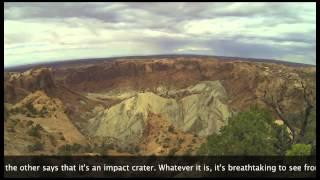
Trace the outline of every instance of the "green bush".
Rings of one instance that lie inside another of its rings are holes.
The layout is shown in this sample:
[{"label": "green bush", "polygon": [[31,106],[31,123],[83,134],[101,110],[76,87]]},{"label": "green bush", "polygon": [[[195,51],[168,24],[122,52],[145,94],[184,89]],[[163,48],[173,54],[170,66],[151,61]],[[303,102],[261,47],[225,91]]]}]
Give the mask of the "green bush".
[{"label": "green bush", "polygon": [[275,147],[277,150],[277,154],[282,156],[285,155],[286,151],[290,148],[291,144],[291,140],[290,136],[288,132],[287,126],[283,125],[276,125],[276,123],[273,127],[276,133],[276,140]]},{"label": "green bush", "polygon": [[44,149],[44,147],[43,143],[42,143],[38,141],[32,145],[29,145],[28,148],[29,152],[40,151]]},{"label": "green bush", "polygon": [[299,136],[298,143],[305,144],[311,144],[316,141],[316,108],[314,108],[311,112],[308,123],[306,127],[306,130],[304,136],[300,137]]},{"label": "green bush", "polygon": [[292,148],[288,150],[286,154],[288,156],[307,156],[311,155],[312,145],[310,144],[295,144],[291,147]]},{"label": "green bush", "polygon": [[272,128],[273,120],[271,113],[265,110],[254,107],[247,111],[238,113],[230,118],[227,125],[221,128],[219,135],[215,134],[211,135],[207,137],[207,143],[204,144],[199,148],[198,153],[200,155],[244,155],[244,156],[248,155],[277,155],[276,149],[274,145],[276,142],[276,131]]}]

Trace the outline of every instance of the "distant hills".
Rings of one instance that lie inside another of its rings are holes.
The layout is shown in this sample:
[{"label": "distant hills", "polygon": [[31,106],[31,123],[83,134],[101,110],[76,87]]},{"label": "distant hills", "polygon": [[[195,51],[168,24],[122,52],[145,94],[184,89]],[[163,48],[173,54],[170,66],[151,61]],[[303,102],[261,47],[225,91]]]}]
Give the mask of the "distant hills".
[{"label": "distant hills", "polygon": [[44,62],[32,64],[14,66],[10,67],[6,67],[5,66],[4,71],[24,71],[31,68],[41,67],[43,66],[55,68],[55,67],[68,66],[86,64],[91,64],[100,63],[104,61],[113,61],[121,59],[124,60],[144,60],[156,58],[168,58],[172,59],[181,57],[186,58],[196,58],[215,59],[225,61],[239,61],[258,62],[269,63],[282,64],[287,66],[298,67],[312,67],[316,65],[314,65],[301,63],[291,62],[281,60],[267,59],[248,58],[240,57],[217,56],[207,55],[194,55],[184,54],[180,55],[174,54],[164,54],[162,55],[152,55],[130,56],[116,57],[96,58],[78,59],[54,61],[50,62]]}]

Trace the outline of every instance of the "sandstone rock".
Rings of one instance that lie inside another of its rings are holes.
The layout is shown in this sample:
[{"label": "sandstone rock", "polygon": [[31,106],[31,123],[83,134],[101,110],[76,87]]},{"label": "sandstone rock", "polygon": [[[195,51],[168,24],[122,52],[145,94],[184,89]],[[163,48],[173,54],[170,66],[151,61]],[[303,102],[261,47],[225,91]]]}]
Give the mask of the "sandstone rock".
[{"label": "sandstone rock", "polygon": [[16,102],[24,97],[31,92],[33,92],[37,90],[42,90],[47,93],[49,94],[53,92],[56,86],[52,76],[52,70],[49,68],[39,68],[37,69],[32,69],[21,73],[17,72],[7,74],[5,85],[5,98],[9,102]]}]

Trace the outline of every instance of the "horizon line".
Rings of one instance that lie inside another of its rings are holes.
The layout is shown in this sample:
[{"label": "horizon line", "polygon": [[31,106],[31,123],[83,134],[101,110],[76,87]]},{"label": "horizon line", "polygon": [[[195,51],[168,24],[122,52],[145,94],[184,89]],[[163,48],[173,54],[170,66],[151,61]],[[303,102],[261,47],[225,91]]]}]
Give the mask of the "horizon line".
[{"label": "horizon line", "polygon": [[303,63],[299,62],[290,61],[277,59],[261,58],[248,57],[234,56],[211,55],[199,54],[181,54],[175,53],[171,54],[170,53],[166,54],[153,54],[129,55],[117,56],[95,57],[78,58],[70,59],[53,60],[47,61],[43,61],[31,63],[17,65],[13,65],[5,66],[4,64],[4,69],[9,68],[17,68],[25,66],[42,65],[57,63],[61,62],[65,62],[89,60],[97,60],[121,58],[127,58],[142,57],[161,56],[194,56],[203,57],[230,58],[232,59],[239,58],[239,61],[244,60],[254,60],[267,61],[280,62],[294,64],[308,65],[312,66],[316,66],[316,64]]}]

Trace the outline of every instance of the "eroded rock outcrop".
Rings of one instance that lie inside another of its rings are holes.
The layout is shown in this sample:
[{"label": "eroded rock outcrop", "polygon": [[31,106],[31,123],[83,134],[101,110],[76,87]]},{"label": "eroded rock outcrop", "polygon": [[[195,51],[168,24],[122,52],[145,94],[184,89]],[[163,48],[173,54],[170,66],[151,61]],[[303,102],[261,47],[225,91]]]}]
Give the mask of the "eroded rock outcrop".
[{"label": "eroded rock outcrop", "polygon": [[227,120],[230,115],[229,107],[226,105],[227,99],[227,95],[223,87],[219,81],[206,81],[198,84],[192,87],[183,90],[184,92],[188,92],[190,95],[185,97],[180,100],[183,110],[183,122],[180,121],[181,125],[184,131],[190,132],[194,132],[201,136],[205,136],[209,135],[213,133],[218,133],[221,127],[227,123]]},{"label": "eroded rock outcrop", "polygon": [[33,69],[23,72],[11,72],[6,74],[5,81],[4,89],[5,95],[5,102],[16,102],[20,100],[30,93],[31,92],[33,92],[37,90],[41,90],[49,94],[53,92],[56,86],[52,75],[52,71],[51,68],[36,68],[38,69]]},{"label": "eroded rock outcrop", "polygon": [[[226,104],[227,99],[227,95],[223,87],[219,81],[205,81],[193,86],[183,89],[167,92],[172,97],[163,97],[152,92],[137,93],[137,95],[125,100],[120,103],[109,108],[100,113],[95,117],[90,120],[89,129],[91,136],[98,136],[119,138],[124,141],[131,142],[137,142],[141,137],[144,130],[149,112],[159,114],[173,124],[176,128],[186,132],[194,133],[200,136],[206,136],[214,133],[218,133],[220,128],[227,123],[227,120],[230,115],[230,112]],[[186,96],[181,97],[182,93]]]}]

